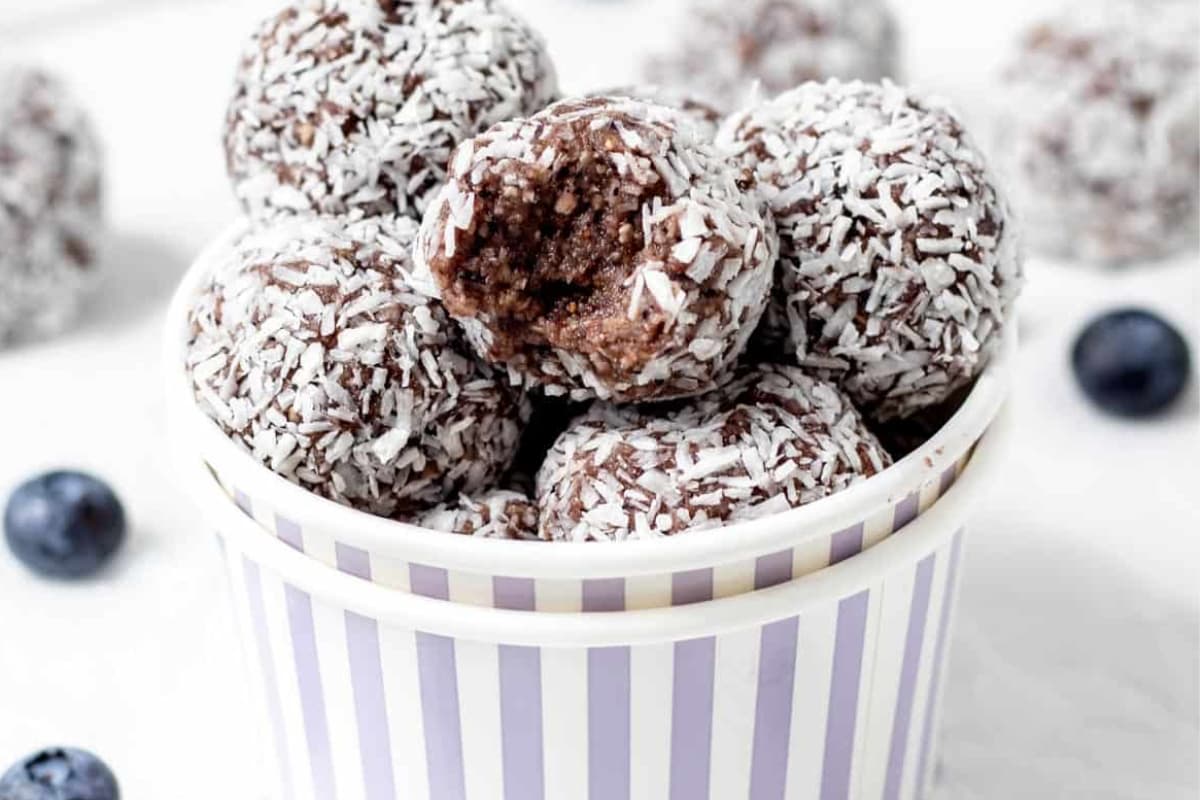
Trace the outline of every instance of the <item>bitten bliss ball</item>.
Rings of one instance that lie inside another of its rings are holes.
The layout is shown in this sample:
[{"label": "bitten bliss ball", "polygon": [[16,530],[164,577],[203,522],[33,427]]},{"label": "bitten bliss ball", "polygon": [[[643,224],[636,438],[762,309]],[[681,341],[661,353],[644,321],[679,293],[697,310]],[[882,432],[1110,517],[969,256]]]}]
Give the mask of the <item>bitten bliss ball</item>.
[{"label": "bitten bliss ball", "polygon": [[897,42],[895,22],[886,4],[878,0],[689,0],[684,6],[673,48],[652,58],[645,67],[649,81],[688,90],[728,111],[740,107],[750,98],[756,85],[769,97],[808,81],[830,78],[876,80],[896,76]]},{"label": "bitten bliss ball", "polygon": [[1194,247],[1200,234],[1200,10],[1194,0],[1107,0],[1076,5],[1028,31],[1003,76],[994,147],[1008,178],[1032,246],[1046,254],[1106,264],[1163,256]]},{"label": "bitten bliss ball", "polygon": [[769,365],[749,370],[721,389],[659,415],[634,406],[620,407],[598,403],[569,427],[552,449],[537,477],[541,537],[552,540],[595,541],[654,538],[767,516],[823,498],[891,465],[890,458],[837,387],[808,377],[799,368]]},{"label": "bitten bliss ball", "polygon": [[459,142],[501,120],[529,114],[546,105],[557,93],[556,75],[540,38],[496,0],[300,0],[263,24],[248,45],[237,72],[235,96],[228,111],[225,140],[228,169],[238,196],[253,218],[292,212],[402,214],[418,217],[436,188],[443,182],[450,153]]},{"label": "bitten bliss ball", "polygon": [[706,392],[719,384],[743,350],[767,303],[777,251],[775,228],[758,195],[741,189],[742,171],[696,137],[694,125],[682,122],[680,111],[625,98],[566,100],[528,119],[504,122],[462,145],[453,159],[449,181],[425,216],[416,255],[420,277],[465,329],[468,339],[487,361],[507,367],[514,383],[542,386],[547,394],[624,401],[679,398]]},{"label": "bitten bliss ball", "polygon": [[36,70],[17,67],[0,67],[0,346],[12,339],[31,339],[56,333],[73,319],[97,267],[95,262],[102,230],[101,207],[101,164],[98,144],[85,114],[55,78]]},{"label": "bitten bliss ball", "polygon": [[939,105],[893,85],[830,82],[807,84],[762,106],[730,118],[718,139],[752,167],[777,219],[781,243],[777,319],[786,319],[790,347],[800,366],[840,383],[867,417],[880,421],[907,416],[940,402],[978,375],[998,346],[1021,284],[1021,258],[1009,213],[983,157],[955,116]]},{"label": "bitten bliss ball", "polygon": [[244,234],[219,260],[210,281],[193,305],[187,359],[199,405],[233,438],[273,471],[325,497],[377,515],[408,517],[439,504],[457,493],[484,490],[496,482],[515,454],[528,404],[472,359],[441,307],[411,290],[410,248],[417,224],[404,218],[378,218],[350,223],[335,218],[291,221]]}]

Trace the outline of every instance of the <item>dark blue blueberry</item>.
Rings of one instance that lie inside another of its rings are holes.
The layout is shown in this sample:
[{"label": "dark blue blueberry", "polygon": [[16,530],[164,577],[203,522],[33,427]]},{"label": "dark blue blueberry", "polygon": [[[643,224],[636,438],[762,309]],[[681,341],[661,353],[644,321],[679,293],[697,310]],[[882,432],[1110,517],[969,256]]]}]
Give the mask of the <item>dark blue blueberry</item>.
[{"label": "dark blue blueberry", "polygon": [[20,761],[0,778],[0,800],[119,800],[120,795],[116,779],[110,769],[94,755],[81,750],[66,748],[49,748]]},{"label": "dark blue blueberry", "polygon": [[33,571],[49,577],[79,578],[91,575],[105,565],[122,543],[126,529],[125,515],[120,501],[106,484],[93,477],[75,472],[60,471],[44,474],[20,485],[10,497],[4,516],[5,537],[12,552]]},{"label": "dark blue blueberry", "polygon": [[1139,309],[1123,309],[1104,314],[1090,323],[1079,336],[1073,349],[1073,366],[1076,377],[1085,394],[1099,407],[1110,413],[1127,417],[1148,417],[1165,410],[1178,398],[1188,383],[1191,366],[1187,343],[1176,329],[1155,314]]}]

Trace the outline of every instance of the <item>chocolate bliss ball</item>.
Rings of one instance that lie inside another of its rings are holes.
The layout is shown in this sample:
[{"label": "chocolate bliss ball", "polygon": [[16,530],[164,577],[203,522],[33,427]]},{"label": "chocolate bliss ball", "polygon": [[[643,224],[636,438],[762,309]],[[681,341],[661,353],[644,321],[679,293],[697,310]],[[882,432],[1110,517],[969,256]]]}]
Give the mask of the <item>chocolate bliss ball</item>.
[{"label": "chocolate bliss ball", "polygon": [[530,118],[502,123],[459,147],[451,166],[451,178],[425,216],[416,255],[421,278],[465,329],[468,339],[484,359],[507,369],[514,382],[576,399],[661,400],[695,395],[713,389],[730,371],[759,320],[768,299],[778,244],[773,224],[758,194],[742,190],[743,172],[698,137],[681,111],[623,97],[563,101]]}]

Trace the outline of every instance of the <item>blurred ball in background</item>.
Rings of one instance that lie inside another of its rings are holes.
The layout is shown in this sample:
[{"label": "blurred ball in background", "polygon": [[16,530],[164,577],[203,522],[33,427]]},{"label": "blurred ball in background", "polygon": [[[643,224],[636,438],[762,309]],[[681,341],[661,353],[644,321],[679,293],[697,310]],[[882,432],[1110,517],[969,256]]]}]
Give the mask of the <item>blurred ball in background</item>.
[{"label": "blurred ball in background", "polygon": [[895,19],[882,0],[693,0],[686,4],[677,25],[674,48],[651,57],[645,68],[647,80],[684,89],[730,112],[750,101],[756,81],[764,94],[773,96],[807,81],[831,78],[874,80],[896,76],[897,42]]},{"label": "blurred ball in background", "polygon": [[101,164],[98,143],[86,115],[55,77],[33,68],[0,66],[0,346],[12,340],[33,339],[58,332],[73,319],[84,293],[93,280],[101,230]]},{"label": "blurred ball in background", "polygon": [[1200,207],[1200,59],[1197,52],[1200,12],[1195,0],[1106,0],[1077,4],[1028,30],[1002,77],[1001,108],[994,135],[994,150],[1004,170],[1031,249],[1043,254],[1108,264],[1167,256],[1196,245]]}]

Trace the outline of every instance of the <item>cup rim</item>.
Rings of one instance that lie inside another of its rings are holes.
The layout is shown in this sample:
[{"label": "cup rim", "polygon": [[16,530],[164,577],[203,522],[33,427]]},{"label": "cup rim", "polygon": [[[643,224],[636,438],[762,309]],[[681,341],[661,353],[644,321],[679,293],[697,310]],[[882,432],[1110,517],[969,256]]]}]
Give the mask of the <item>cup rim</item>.
[{"label": "cup rim", "polygon": [[277,574],[285,582],[318,599],[380,623],[458,639],[523,646],[567,648],[633,646],[694,639],[754,627],[803,614],[808,609],[852,596],[874,585],[891,572],[920,561],[963,530],[971,506],[1000,462],[1012,423],[1006,410],[979,443],[978,451],[957,482],[936,505],[890,538],[840,563],[769,588],[688,605],[609,612],[559,612],[516,610],[462,604],[397,590],[375,584],[316,561],[277,538],[261,535],[254,520],[239,510],[200,463],[189,466],[192,498],[203,505],[226,545],[226,558],[236,554]]},{"label": "cup rim", "polygon": [[1016,353],[1015,325],[1010,327],[999,349],[952,418],[924,444],[888,468],[829,497],[779,514],[671,537],[617,542],[554,542],[510,540],[451,535],[362,512],[317,495],[269,470],[233,441],[196,405],[184,358],[189,303],[207,275],[211,261],[250,225],[245,219],[231,226],[198,255],[173,295],[166,319],[163,344],[169,418],[177,427],[174,444],[195,451],[181,456],[211,459],[224,479],[251,496],[277,498],[272,507],[284,509],[302,527],[337,532],[337,542],[377,555],[470,573],[553,579],[630,577],[714,566],[792,548],[858,524],[878,511],[892,506],[945,471],[980,438],[997,415],[1007,395]]}]

